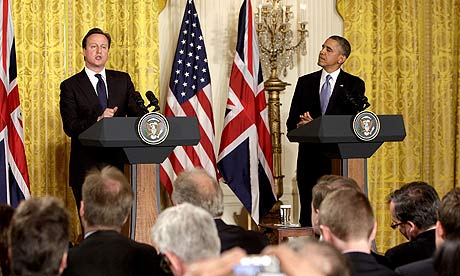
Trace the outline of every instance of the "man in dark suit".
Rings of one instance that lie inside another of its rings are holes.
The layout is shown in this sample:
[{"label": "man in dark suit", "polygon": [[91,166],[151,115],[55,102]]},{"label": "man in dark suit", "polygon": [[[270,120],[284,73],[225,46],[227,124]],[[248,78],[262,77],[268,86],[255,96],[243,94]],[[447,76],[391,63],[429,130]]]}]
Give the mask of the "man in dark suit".
[{"label": "man in dark suit", "polygon": [[392,221],[392,229],[398,228],[401,234],[410,241],[398,245],[388,250],[385,254],[392,269],[403,265],[431,257],[435,250],[435,233],[438,208],[440,200],[436,190],[431,186],[424,182],[412,182],[405,185],[392,193],[389,197],[389,205]]},{"label": "man in dark suit", "polygon": [[[445,240],[454,240],[460,238],[460,188],[454,188],[443,197],[438,210],[438,219],[436,224],[435,237],[436,247],[438,251],[443,245]],[[406,276],[414,276],[425,275],[423,276],[437,275],[434,266],[433,257],[426,259],[398,267],[396,271],[399,275]]]},{"label": "man in dark suit", "polygon": [[80,215],[85,231],[85,237],[80,245],[69,249],[67,267],[63,275],[135,275],[159,275],[163,273],[160,267],[160,258],[153,246],[136,242],[120,234],[122,225],[126,222],[132,206],[133,198],[131,187],[122,172],[111,166],[107,166],[100,170],[95,169],[88,174],[83,185],[83,198],[80,209]]},{"label": "man in dark suit", "polygon": [[218,182],[213,178],[203,169],[194,168],[183,172],[177,177],[173,184],[172,201],[176,204],[187,202],[200,207],[208,211],[214,218],[221,243],[221,253],[235,247],[241,247],[249,254],[259,254],[268,244],[268,240],[262,233],[254,231],[246,230],[239,226],[226,224],[221,218],[224,209],[223,196],[223,192]]},{"label": "man in dark suit", "polygon": [[371,275],[397,275],[394,271],[378,263],[375,258],[371,253],[370,249],[376,233],[376,222],[369,201],[365,195],[356,189],[344,188],[336,190],[326,195],[319,208],[319,226],[324,240],[334,246],[346,256],[350,262],[353,271],[352,275],[358,276]]},{"label": "man in dark suit", "polygon": [[94,147],[84,147],[77,138],[80,134],[98,121],[106,117],[123,116],[138,116],[144,113],[136,104],[134,86],[129,75],[123,72],[106,70],[105,66],[108,56],[111,40],[110,35],[95,27],[89,31],[83,39],[82,43],[85,68],[80,72],[62,82],[60,86],[60,110],[64,131],[71,139],[71,149],[69,169],[69,183],[72,188],[78,208],[81,200],[81,189],[86,172],[99,164],[112,164],[123,170],[123,164],[119,164],[116,159],[110,153],[110,149],[106,149]]},{"label": "man in dark suit", "polygon": [[[366,102],[364,81],[357,77],[343,71],[341,67],[351,53],[351,46],[345,38],[338,36],[331,36],[324,43],[318,57],[318,65],[324,69],[299,77],[292,100],[287,121],[287,130],[290,131],[311,121],[323,115],[353,115],[365,108],[364,103]],[[311,223],[310,212],[311,190],[320,176],[331,173],[331,161],[317,146],[300,143],[298,152],[297,167],[297,179],[301,209],[300,214],[300,224],[308,227]]]}]

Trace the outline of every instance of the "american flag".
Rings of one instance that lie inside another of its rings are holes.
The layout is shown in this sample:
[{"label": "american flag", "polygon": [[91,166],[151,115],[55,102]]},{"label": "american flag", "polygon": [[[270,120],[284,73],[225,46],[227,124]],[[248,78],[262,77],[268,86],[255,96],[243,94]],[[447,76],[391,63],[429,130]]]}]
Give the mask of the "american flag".
[{"label": "american flag", "polygon": [[26,159],[24,147],[24,139],[22,119],[20,108],[18,85],[16,79],[17,75],[15,45],[11,8],[10,1],[2,0],[1,57],[1,62],[0,109],[1,115],[0,126],[0,202],[16,207],[22,199],[26,199],[30,197],[29,186],[29,179]]},{"label": "american flag", "polygon": [[229,89],[224,125],[218,159],[219,172],[250,214],[256,223],[270,210],[276,201],[274,190],[272,146],[268,118],[268,114],[256,36],[254,25],[251,5],[250,1],[244,0],[239,16],[237,47],[230,78]]},{"label": "american flag", "polygon": [[216,177],[215,137],[212,107],[212,96],[210,78],[204,41],[196,9],[193,0],[188,0],[185,10],[183,18],[173,63],[165,112],[165,116],[196,116],[199,123],[201,140],[197,146],[185,146],[177,147],[161,165],[160,172],[160,178],[170,195],[172,191],[172,184],[178,173],[188,168],[195,167],[201,167],[207,171],[211,176]]}]

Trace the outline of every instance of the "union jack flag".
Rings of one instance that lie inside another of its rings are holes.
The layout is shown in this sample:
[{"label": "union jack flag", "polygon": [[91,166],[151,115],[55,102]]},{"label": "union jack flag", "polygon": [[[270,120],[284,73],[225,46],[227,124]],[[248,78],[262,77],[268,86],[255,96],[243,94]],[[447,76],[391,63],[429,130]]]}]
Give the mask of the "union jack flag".
[{"label": "union jack flag", "polygon": [[276,200],[274,189],[272,148],[265,94],[256,35],[254,28],[252,9],[250,1],[245,0],[242,5],[239,16],[237,47],[230,78],[229,89],[224,125],[217,164],[219,172],[250,214],[256,223],[271,209]]},{"label": "union jack flag", "polygon": [[0,124],[0,202],[16,207],[22,199],[26,199],[30,197],[29,186],[29,180],[24,145],[24,139],[22,119],[20,108],[18,85],[16,79],[17,75],[15,45],[11,8],[10,1],[2,0],[1,57],[1,63],[0,108],[1,117]]},{"label": "union jack flag", "polygon": [[217,173],[214,141],[215,137],[212,107],[212,96],[210,78],[204,41],[196,9],[193,0],[188,0],[185,10],[179,36],[172,68],[165,112],[165,116],[196,116],[199,123],[201,140],[197,146],[183,146],[177,147],[161,165],[160,172],[160,179],[171,196],[172,184],[178,173],[188,168],[195,167],[201,167],[207,171],[211,176],[216,177]]}]

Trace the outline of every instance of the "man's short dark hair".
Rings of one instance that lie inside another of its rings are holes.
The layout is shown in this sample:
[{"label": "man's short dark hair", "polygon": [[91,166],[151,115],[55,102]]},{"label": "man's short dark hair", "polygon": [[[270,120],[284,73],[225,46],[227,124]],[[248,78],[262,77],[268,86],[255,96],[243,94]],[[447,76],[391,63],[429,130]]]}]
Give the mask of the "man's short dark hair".
[{"label": "man's short dark hair", "polygon": [[391,193],[389,197],[388,203],[392,202],[394,205],[394,211],[396,218],[402,222],[412,222],[422,231],[431,227],[436,224],[438,208],[440,203],[439,197],[435,189],[427,183],[419,181],[409,183]]},{"label": "man's short dark hair", "polygon": [[88,37],[94,34],[101,34],[105,36],[107,38],[108,42],[108,48],[110,48],[111,42],[111,38],[110,34],[103,31],[99,28],[94,28],[90,30],[89,30],[87,34],[84,37],[82,41],[82,48],[85,49],[86,49],[86,46]]},{"label": "man's short dark hair", "polygon": [[42,198],[32,198],[24,201],[20,204],[12,218],[9,235],[9,244],[11,252],[11,269],[13,275],[59,275],[59,270],[63,256],[67,251],[69,239],[68,226],[69,222],[67,213],[63,206],[62,202],[55,198],[47,196]]},{"label": "man's short dark hair", "polygon": [[322,175],[318,180],[312,190],[312,205],[314,209],[318,209],[321,203],[327,195],[333,191],[342,188],[350,188],[359,191],[361,190],[355,180],[351,178],[337,175]]},{"label": "man's short dark hair", "polygon": [[330,35],[329,39],[332,39],[338,42],[341,47],[342,51],[341,54],[345,55],[348,58],[351,53],[351,46],[348,40],[343,37],[335,35],[331,36]]},{"label": "man's short dark hair", "polygon": [[460,188],[454,188],[445,195],[442,200],[439,207],[438,214],[438,219],[444,229],[445,239],[460,239]]},{"label": "man's short dark hair", "polygon": [[96,169],[92,170],[86,177],[82,189],[82,197],[84,205],[84,216],[85,220],[89,226],[98,226],[121,227],[129,214],[133,201],[133,192],[124,174],[119,170],[112,166],[106,166],[100,170]]}]

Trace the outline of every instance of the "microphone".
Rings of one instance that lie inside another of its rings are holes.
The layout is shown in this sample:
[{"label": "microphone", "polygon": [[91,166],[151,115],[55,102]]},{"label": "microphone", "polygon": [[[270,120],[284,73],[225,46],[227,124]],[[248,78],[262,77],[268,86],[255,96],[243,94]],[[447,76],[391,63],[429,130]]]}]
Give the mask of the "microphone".
[{"label": "microphone", "polygon": [[146,95],[146,97],[149,101],[149,105],[147,105],[147,108],[151,107],[155,107],[154,108],[153,112],[160,110],[159,103],[158,99],[156,97],[152,91],[147,91],[145,95]]},{"label": "microphone", "polygon": [[148,108],[145,106],[144,101],[140,93],[141,92],[135,91],[133,94],[134,99],[138,107],[139,107],[143,114],[141,115],[143,115],[149,112]]},{"label": "microphone", "polygon": [[351,92],[343,87],[344,86],[340,86],[345,92],[346,100],[352,104],[357,113],[366,109],[371,105],[368,101],[368,98],[364,95],[357,95],[357,97],[353,96]]}]

